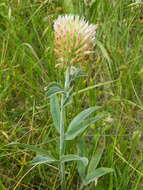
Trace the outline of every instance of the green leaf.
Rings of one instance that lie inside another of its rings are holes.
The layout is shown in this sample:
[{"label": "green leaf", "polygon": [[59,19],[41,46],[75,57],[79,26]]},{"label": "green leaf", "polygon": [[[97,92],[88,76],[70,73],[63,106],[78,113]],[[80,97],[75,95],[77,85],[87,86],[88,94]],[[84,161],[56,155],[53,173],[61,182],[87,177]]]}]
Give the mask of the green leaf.
[{"label": "green leaf", "polygon": [[93,172],[97,167],[99,163],[105,147],[105,137],[102,136],[100,139],[98,144],[96,148],[95,146],[95,151],[94,151],[88,167],[87,175]]},{"label": "green leaf", "polygon": [[74,125],[68,129],[65,135],[65,140],[71,140],[78,136],[80,134],[89,126],[102,118],[106,116],[107,115],[103,112],[102,114],[98,114],[96,117],[86,120],[84,120],[80,123],[78,125]]},{"label": "green leaf", "polygon": [[59,161],[49,156],[36,156],[30,163],[33,165],[37,165],[42,164],[54,162]]},{"label": "green leaf", "polygon": [[64,98],[64,102],[63,105],[66,106],[72,103],[73,98],[71,97],[73,96],[68,95]]},{"label": "green leaf", "polygon": [[86,166],[88,163],[88,159],[85,157],[81,157],[77,155],[71,154],[67,155],[62,156],[61,161],[63,162],[67,162],[76,160],[79,161],[79,160],[83,162],[82,163]]},{"label": "green leaf", "polygon": [[48,156],[51,154],[50,152],[44,149],[38,148],[37,146],[33,145],[25,144],[17,142],[13,142],[8,145],[16,145],[27,150],[28,150],[38,153],[36,154],[40,154]]},{"label": "green leaf", "polygon": [[[81,158],[82,157],[86,155],[87,146],[86,145],[83,137],[82,136],[77,144],[77,148],[78,154]],[[77,164],[78,171],[80,176],[83,181],[85,177],[86,167],[81,161],[78,161]]]},{"label": "green leaf", "polygon": [[72,75],[70,75],[70,79],[69,83],[70,83],[76,79],[80,77],[84,77],[87,76],[84,72],[78,69],[74,71]]},{"label": "green leaf", "polygon": [[94,106],[96,107],[91,107],[86,109],[78,114],[71,122],[68,127],[68,131],[67,132],[73,129],[74,128],[75,128],[85,119],[92,113],[97,110],[101,108],[100,106]]},{"label": "green leaf", "polygon": [[66,106],[72,103],[72,100],[73,98],[71,94],[73,89],[73,87],[72,87],[67,91],[66,92],[64,95],[64,101],[63,105]]},{"label": "green leaf", "polygon": [[100,177],[104,175],[114,171],[114,170],[110,168],[106,168],[102,167],[103,168],[99,168],[95,170],[87,175],[84,181],[84,185],[88,185],[89,183],[94,181]]},{"label": "green leaf", "polygon": [[44,163],[54,162],[57,161],[51,154],[50,152],[40,148],[38,148],[34,145],[22,144],[23,143],[14,142],[9,144],[10,145],[16,145],[22,148],[24,148],[31,151],[38,153],[36,154],[40,154],[43,156],[36,156],[31,163],[32,165],[36,165]]},{"label": "green leaf", "polygon": [[54,125],[58,132],[60,131],[60,107],[57,96],[55,95],[54,95],[50,97],[50,109]]},{"label": "green leaf", "polygon": [[108,62],[108,65],[111,70],[112,70],[111,65],[112,67],[111,62],[112,64],[112,60],[111,60],[109,55],[106,49],[102,43],[96,39],[95,42],[97,45],[97,47],[98,45],[101,50],[103,55]]},{"label": "green leaf", "polygon": [[61,88],[61,87],[60,83],[54,81],[54,82],[49,83],[47,87],[48,89],[54,86],[57,86]]},{"label": "green leaf", "polygon": [[58,86],[52,86],[52,88],[51,86],[46,94],[46,97],[48,97],[52,96],[56,94],[63,93],[64,92],[63,89],[62,89]]},{"label": "green leaf", "polygon": [[1,182],[0,180],[0,190],[6,190],[6,189],[2,183]]}]

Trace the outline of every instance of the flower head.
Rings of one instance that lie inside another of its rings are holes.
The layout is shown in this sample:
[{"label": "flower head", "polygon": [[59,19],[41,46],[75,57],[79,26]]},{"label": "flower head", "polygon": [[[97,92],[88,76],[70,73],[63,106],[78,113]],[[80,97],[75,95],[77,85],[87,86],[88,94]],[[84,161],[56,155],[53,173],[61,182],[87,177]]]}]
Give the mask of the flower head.
[{"label": "flower head", "polygon": [[95,35],[96,33],[96,28],[97,26],[93,24],[90,24],[82,18],[81,18],[77,15],[67,15],[63,16],[59,16],[57,20],[56,20],[54,24],[55,38],[55,53],[58,60],[61,66],[63,66],[66,64],[72,64],[78,63],[82,64],[88,61],[90,57],[93,52]]}]

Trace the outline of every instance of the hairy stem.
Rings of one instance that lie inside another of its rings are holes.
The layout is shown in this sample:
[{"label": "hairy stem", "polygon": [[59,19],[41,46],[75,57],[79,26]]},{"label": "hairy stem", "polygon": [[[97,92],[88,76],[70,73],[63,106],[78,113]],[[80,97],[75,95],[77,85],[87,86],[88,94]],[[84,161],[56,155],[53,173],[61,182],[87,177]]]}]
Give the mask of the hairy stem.
[{"label": "hairy stem", "polygon": [[[61,100],[61,104],[60,117],[61,118],[60,121],[60,161],[61,159],[62,161],[62,157],[65,153],[65,147],[64,132],[64,111],[65,113],[64,102],[65,94],[62,94]],[[65,190],[65,164],[61,161],[60,164],[60,168],[61,184],[61,189],[64,190]],[[67,91],[69,87],[70,73],[70,66],[69,66],[66,71],[65,76],[65,87],[64,85],[65,92],[66,94],[66,90]]]},{"label": "hairy stem", "polygon": [[[64,104],[63,106],[64,100],[64,95],[62,95],[61,102],[61,115],[60,119],[61,117],[60,126],[60,161],[61,159],[64,154]],[[64,163],[60,162],[60,170],[61,182],[61,186],[62,190],[66,189],[65,188],[65,167]]]}]

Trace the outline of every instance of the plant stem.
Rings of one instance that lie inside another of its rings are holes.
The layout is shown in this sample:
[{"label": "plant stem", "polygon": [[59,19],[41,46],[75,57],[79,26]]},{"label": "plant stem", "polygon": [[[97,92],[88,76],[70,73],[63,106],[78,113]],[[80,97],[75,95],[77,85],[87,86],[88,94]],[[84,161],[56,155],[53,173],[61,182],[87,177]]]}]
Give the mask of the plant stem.
[{"label": "plant stem", "polygon": [[[60,114],[60,161],[61,159],[62,161],[62,157],[65,153],[65,147],[64,132],[64,111],[65,113],[64,102],[65,94],[63,94],[62,93],[61,101],[61,105],[60,109],[61,107]],[[61,161],[60,162],[60,168],[61,184],[61,189],[64,190],[65,190],[65,164]],[[70,77],[70,66],[69,66],[66,71],[65,76],[65,87],[64,85],[65,93],[66,93],[66,90],[68,90]]]},{"label": "plant stem", "polygon": [[67,90],[69,86],[70,74],[71,66],[69,65],[66,71],[65,76],[65,87],[64,85],[65,90]]},{"label": "plant stem", "polygon": [[[61,115],[60,119],[61,117],[60,126],[60,160],[61,160],[63,155],[64,155],[64,104],[63,106],[64,102],[64,95],[62,95],[61,102]],[[60,164],[60,170],[61,182],[61,186],[62,190],[66,189],[65,188],[65,166],[63,162],[61,161]]]}]

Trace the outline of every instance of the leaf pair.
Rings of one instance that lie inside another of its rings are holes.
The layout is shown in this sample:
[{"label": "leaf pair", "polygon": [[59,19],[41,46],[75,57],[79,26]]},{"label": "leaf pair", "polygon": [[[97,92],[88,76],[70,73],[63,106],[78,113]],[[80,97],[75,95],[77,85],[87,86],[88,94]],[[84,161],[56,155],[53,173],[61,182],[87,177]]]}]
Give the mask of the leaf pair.
[{"label": "leaf pair", "polygon": [[31,164],[33,165],[37,165],[46,163],[57,162],[61,162],[65,163],[63,162],[77,161],[81,161],[85,167],[88,163],[88,159],[85,157],[81,157],[77,155],[71,154],[68,155],[63,155],[61,159],[62,160],[57,160],[52,158],[48,156],[37,156],[32,160]]},{"label": "leaf pair", "polygon": [[[89,116],[95,111],[101,108],[102,107],[96,106],[94,107],[92,107],[88,108],[77,115],[71,122],[68,127],[67,131],[65,135],[65,140],[71,140],[78,136],[80,134],[89,126],[107,115],[105,114],[107,113],[103,112],[92,118],[88,119],[86,118]],[[58,132],[59,132],[60,128],[60,107],[57,96],[55,95],[53,95],[50,99],[50,104],[51,112],[53,120],[54,125]]]},{"label": "leaf pair", "polygon": [[11,145],[16,145],[27,150],[33,151],[34,152],[38,154],[30,163],[33,165],[37,165],[50,163],[55,162],[64,162],[75,161],[73,160],[77,161],[81,161],[85,167],[88,163],[88,159],[85,157],[81,157],[77,155],[71,154],[62,156],[61,160],[59,160],[53,157],[50,152],[38,147],[34,145],[31,145],[15,142],[12,143],[8,144]]},{"label": "leaf pair", "polygon": [[[59,83],[55,82],[53,82],[49,84],[48,87],[49,90],[48,91],[46,94],[46,97],[50,97],[57,94],[64,93],[66,94],[67,93],[67,94],[71,92],[72,89],[72,87],[70,91],[69,89],[69,92],[65,92],[65,89],[62,88]],[[69,78],[67,82],[68,83],[67,86],[70,87],[71,83],[72,82],[77,78],[86,76],[81,70],[77,69],[76,68],[73,72],[69,73],[67,74],[69,74]],[[69,70],[65,71],[68,72],[68,71]]]}]

